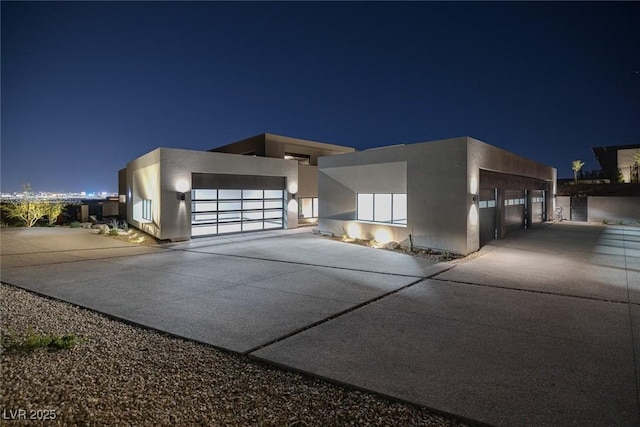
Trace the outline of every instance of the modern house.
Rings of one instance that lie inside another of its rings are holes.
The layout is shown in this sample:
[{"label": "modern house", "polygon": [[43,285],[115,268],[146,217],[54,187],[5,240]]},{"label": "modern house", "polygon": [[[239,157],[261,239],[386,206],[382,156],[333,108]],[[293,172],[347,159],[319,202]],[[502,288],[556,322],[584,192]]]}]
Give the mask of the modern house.
[{"label": "modern house", "polygon": [[125,204],[127,221],[132,225],[162,240],[180,241],[200,236],[253,231],[295,228],[301,223],[312,223],[318,219],[317,157],[353,152],[353,148],[269,134],[263,134],[208,151],[159,148],[130,162],[119,173],[120,198]]},{"label": "modern house", "polygon": [[311,222],[321,231],[383,241],[406,241],[410,234],[415,247],[426,247],[466,254],[476,251],[484,243],[552,217],[556,180],[555,169],[468,137],[379,148],[356,152],[353,148],[269,134],[263,134],[208,151],[159,148],[129,163],[119,174],[121,196],[129,223],[163,240],[184,240],[199,236],[277,229],[287,229]]},{"label": "modern house", "polygon": [[430,142],[385,147],[319,159],[319,187],[320,215],[318,228],[324,231],[368,239],[402,242],[411,238],[415,246],[433,248],[466,254],[476,251],[488,241],[503,237],[509,232],[525,228],[552,218],[557,173],[555,169],[468,137],[463,137]]},{"label": "modern house", "polygon": [[596,147],[592,148],[593,153],[600,165],[604,175],[607,178],[613,183],[618,182],[628,183],[633,182],[638,182],[638,171],[639,167],[634,156],[636,153],[640,153],[640,144],[634,144],[632,145],[623,145]]}]

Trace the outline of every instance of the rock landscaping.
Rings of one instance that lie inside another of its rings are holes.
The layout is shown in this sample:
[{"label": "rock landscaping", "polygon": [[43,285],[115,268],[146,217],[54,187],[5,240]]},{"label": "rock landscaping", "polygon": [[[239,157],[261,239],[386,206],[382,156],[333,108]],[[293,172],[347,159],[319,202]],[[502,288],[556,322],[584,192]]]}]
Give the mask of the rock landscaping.
[{"label": "rock landscaping", "polygon": [[342,425],[463,426],[455,419],[434,414],[423,408],[391,401],[368,393],[344,388],[319,380],[261,365],[241,356],[223,352],[211,347],[113,320],[97,313],[0,283],[1,336],[14,338],[26,334],[51,340],[57,337],[73,337],[73,345],[54,347],[50,345],[24,347],[3,345],[1,352],[0,410],[6,425],[32,425],[36,417],[49,417],[45,425],[150,425],[233,425],[323,426]]}]

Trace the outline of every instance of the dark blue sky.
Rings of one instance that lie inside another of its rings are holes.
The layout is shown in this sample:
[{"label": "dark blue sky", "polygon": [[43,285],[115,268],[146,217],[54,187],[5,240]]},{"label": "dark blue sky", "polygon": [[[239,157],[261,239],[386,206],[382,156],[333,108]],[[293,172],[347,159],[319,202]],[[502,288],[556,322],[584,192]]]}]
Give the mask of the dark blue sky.
[{"label": "dark blue sky", "polygon": [[640,143],[640,3],[367,3],[67,2],[2,2],[2,131],[2,191],[18,190],[28,180],[34,189],[45,191],[117,191],[117,171],[131,160],[159,146],[204,150],[265,132],[364,148],[468,135],[558,168],[560,177],[571,177],[571,160],[584,159],[587,169],[598,169],[591,146]]}]

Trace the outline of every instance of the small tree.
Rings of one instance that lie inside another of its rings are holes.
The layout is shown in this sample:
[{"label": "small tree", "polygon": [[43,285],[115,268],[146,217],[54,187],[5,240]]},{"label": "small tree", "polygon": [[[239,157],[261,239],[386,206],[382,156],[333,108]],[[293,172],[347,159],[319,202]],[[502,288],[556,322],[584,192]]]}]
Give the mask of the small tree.
[{"label": "small tree", "polygon": [[572,169],[574,173],[574,178],[576,186],[576,196],[578,196],[578,173],[582,168],[584,166],[584,162],[580,160],[574,160],[572,163]]},{"label": "small tree", "polygon": [[55,201],[37,200],[32,190],[30,184],[22,184],[22,198],[17,200],[3,201],[1,208],[9,218],[14,218],[22,222],[26,227],[31,227],[37,223],[42,217],[47,216],[49,224],[54,224],[58,216],[63,211],[65,204],[59,201]]},{"label": "small tree", "polygon": [[41,201],[35,200],[25,196],[23,199],[16,201],[10,201],[2,204],[2,208],[6,213],[7,216],[11,218],[15,218],[23,222],[26,227],[31,227],[37,223],[45,214],[45,209],[46,205]]},{"label": "small tree", "polygon": [[57,220],[58,216],[62,213],[66,205],[62,202],[53,200],[51,201],[45,202],[44,208],[45,214],[47,217],[49,225],[53,225]]}]

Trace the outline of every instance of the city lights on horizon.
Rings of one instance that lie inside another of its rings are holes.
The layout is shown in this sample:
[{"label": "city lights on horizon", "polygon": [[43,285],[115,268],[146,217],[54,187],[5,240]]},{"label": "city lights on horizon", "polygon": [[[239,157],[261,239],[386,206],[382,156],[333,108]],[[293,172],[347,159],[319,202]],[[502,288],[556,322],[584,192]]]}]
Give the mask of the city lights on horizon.
[{"label": "city lights on horizon", "polygon": [[[84,191],[80,192],[46,192],[31,192],[34,198],[44,200],[54,200],[52,199],[61,200],[84,199],[107,199],[109,198],[118,197],[118,193],[106,192],[88,192]],[[0,198],[3,200],[15,200],[24,198],[26,192],[22,191],[16,192],[4,192],[0,193]]]}]

